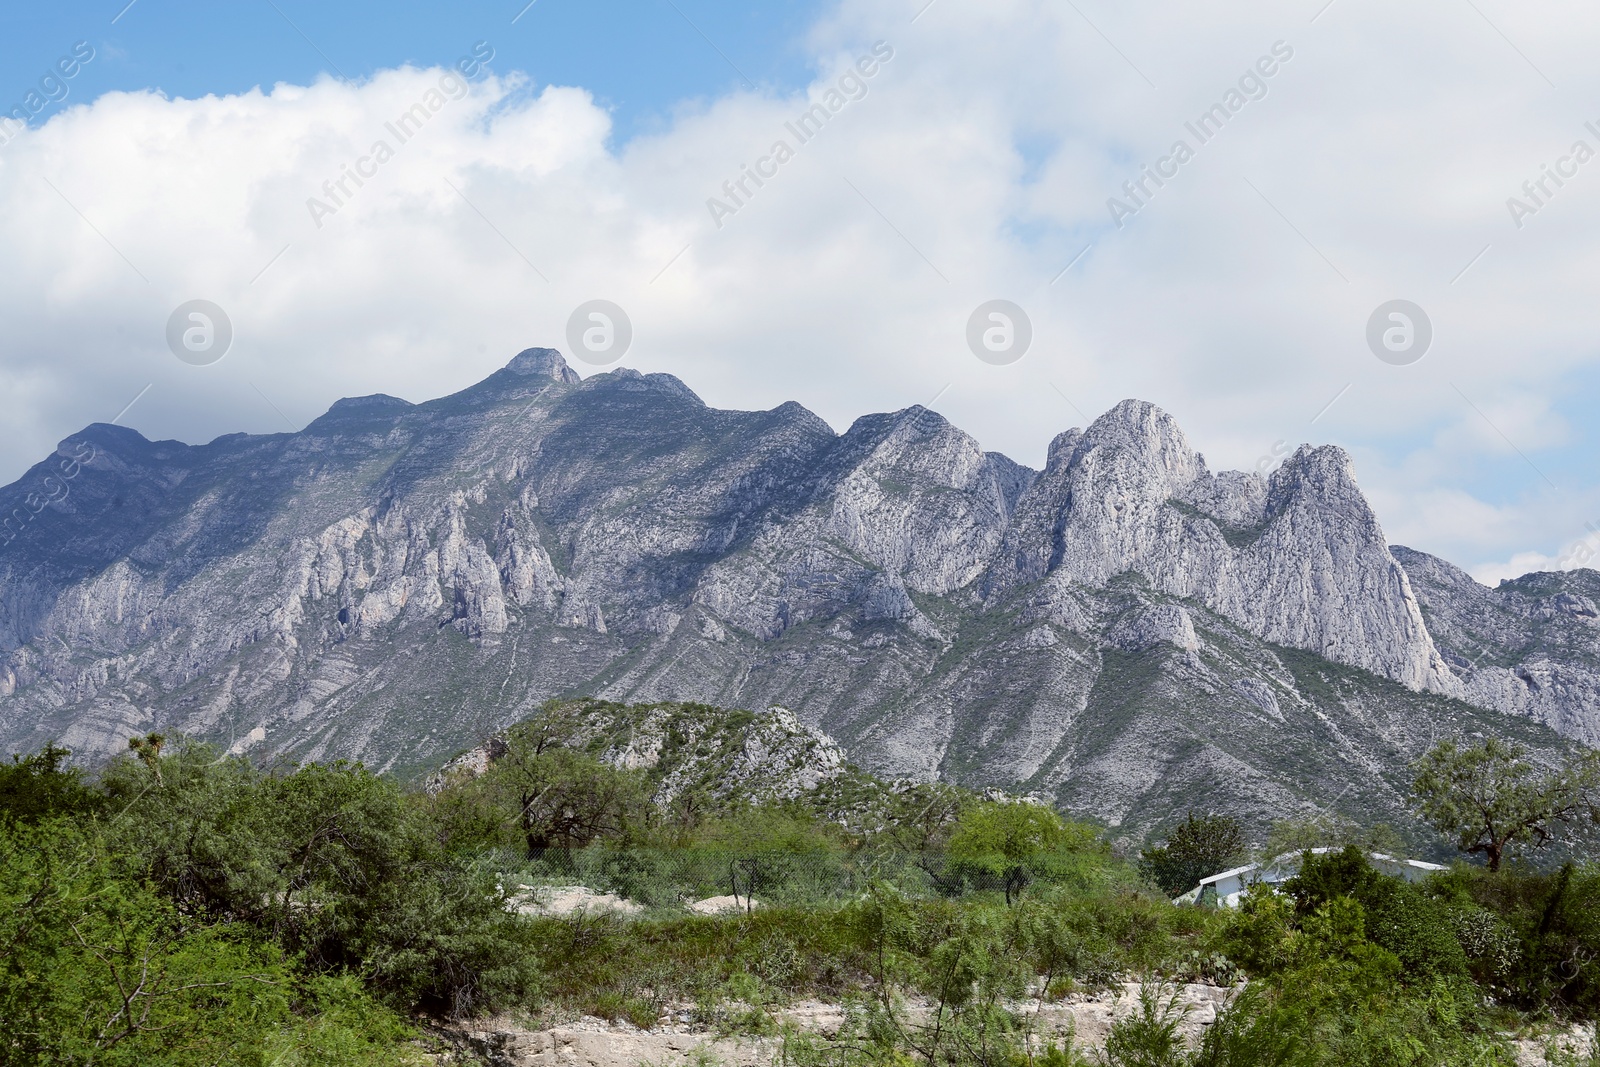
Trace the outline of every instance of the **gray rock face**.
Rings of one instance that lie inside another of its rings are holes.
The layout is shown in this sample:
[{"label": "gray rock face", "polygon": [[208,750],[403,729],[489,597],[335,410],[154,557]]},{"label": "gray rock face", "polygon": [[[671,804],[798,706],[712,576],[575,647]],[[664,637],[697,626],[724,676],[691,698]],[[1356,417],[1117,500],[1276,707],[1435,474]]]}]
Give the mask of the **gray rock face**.
[{"label": "gray rock face", "polygon": [[0,745],[19,750],[57,738],[90,755],[121,749],[133,731],[182,729],[256,755],[345,756],[412,773],[491,736],[556,694],[791,709],[872,769],[1050,792],[1113,823],[1135,827],[1184,791],[1217,789],[1247,808],[1318,807],[1362,776],[1398,805],[1405,761],[1442,730],[1506,728],[1547,749],[1558,742],[1530,718],[1587,741],[1597,737],[1593,571],[1506,591],[1478,590],[1417,554],[1391,553],[1340,449],[1303,447],[1271,477],[1210,471],[1165,412],[1134,400],[1055,440],[1042,473],[1012,463],[924,408],[862,417],[842,435],[793,402],[765,412],[714,411],[673,376],[619,370],[580,381],[554,350],[531,349],[472,389],[417,405],[382,395],[341,401],[299,434],[224,437],[203,446],[148,441],[125,428],[89,426],[0,497]]},{"label": "gray rock face", "polygon": [[1463,679],[1464,697],[1474,704],[1541,721],[1561,733],[1592,746],[1600,744],[1600,575],[1591,569],[1530,574],[1488,590],[1462,571],[1435,557],[1399,546],[1393,550],[1414,580],[1427,622],[1454,672]]},{"label": "gray rock face", "polygon": [[1186,652],[1196,652],[1200,647],[1191,617],[1183,607],[1172,604],[1160,604],[1138,610],[1117,623],[1108,634],[1108,643],[1123,651],[1140,653],[1164,643]]},{"label": "gray rock face", "polygon": [[1146,402],[1124,401],[1078,437],[1056,439],[1046,470],[1022,501],[1005,558],[992,574],[1000,590],[1057,572],[1095,588],[1121,572],[1136,571],[1166,595],[1199,602],[1273,643],[1313,650],[1330,659],[1370,670],[1414,689],[1458,695],[1461,689],[1430,640],[1405,572],[1388,552],[1379,524],[1355,483],[1348,456],[1337,448],[1302,448],[1267,481],[1235,472],[1212,476],[1168,415]]}]

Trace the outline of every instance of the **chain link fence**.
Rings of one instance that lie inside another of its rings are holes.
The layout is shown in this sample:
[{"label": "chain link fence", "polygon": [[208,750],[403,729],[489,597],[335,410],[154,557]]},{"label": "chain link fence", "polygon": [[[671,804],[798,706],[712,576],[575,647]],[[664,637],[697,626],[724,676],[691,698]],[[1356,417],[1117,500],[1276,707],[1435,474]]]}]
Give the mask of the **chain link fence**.
[{"label": "chain link fence", "polygon": [[578,885],[623,897],[648,907],[667,907],[712,897],[729,896],[780,905],[814,905],[838,903],[860,896],[872,882],[891,884],[913,895],[957,896],[978,891],[1002,892],[1035,881],[1077,881],[1085,873],[1048,860],[998,870],[994,865],[960,860],[938,852],[915,853],[891,850],[794,850],[700,846],[678,848],[622,846],[607,842],[571,849],[552,849],[508,872],[512,879],[528,885]]}]

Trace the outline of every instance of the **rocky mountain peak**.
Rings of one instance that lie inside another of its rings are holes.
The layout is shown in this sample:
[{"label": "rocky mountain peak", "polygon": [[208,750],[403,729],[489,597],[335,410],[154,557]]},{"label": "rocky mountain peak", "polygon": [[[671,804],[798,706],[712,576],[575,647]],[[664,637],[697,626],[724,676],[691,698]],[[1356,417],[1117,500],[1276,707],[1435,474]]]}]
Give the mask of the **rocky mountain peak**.
[{"label": "rocky mountain peak", "polygon": [[385,394],[372,394],[366,396],[343,398],[334,402],[325,413],[308,426],[307,430],[314,434],[326,431],[344,431],[353,424],[363,426],[378,422],[391,421],[396,417],[414,409],[415,405],[406,400]]},{"label": "rocky mountain peak", "polygon": [[1485,597],[1489,590],[1474,579],[1465,570],[1437,557],[1400,545],[1392,545],[1391,552],[1404,567],[1414,582],[1444,586],[1464,595],[1478,598]]},{"label": "rocky mountain peak", "polygon": [[1007,595],[1019,585],[1053,574],[1052,610],[1069,616],[1073,586],[1104,587],[1120,575],[1134,572],[1160,594],[1198,602],[1247,628],[1254,635],[1379,673],[1411,688],[1457,695],[1461,688],[1431,641],[1403,569],[1390,555],[1375,516],[1355,482],[1350,457],[1340,448],[1303,446],[1265,484],[1258,476],[1233,472],[1212,475],[1169,414],[1146,402],[1128,399],[1094,421],[1078,440],[1064,434],[1052,448],[1050,465],[1020,501],[1003,549],[983,584],[986,596]]},{"label": "rocky mountain peak", "polygon": [[897,412],[866,416],[856,420],[844,435],[841,454],[850,456],[850,462],[892,477],[887,472],[900,471],[896,484],[904,484],[909,477],[945,486],[966,485],[982,465],[982,450],[977,441],[935,412],[917,405]]},{"label": "rocky mountain peak", "polygon": [[379,393],[362,396],[338,399],[328,410],[328,414],[338,414],[352,412],[364,413],[378,411],[396,411],[409,409],[415,405],[403,399],[386,394]]},{"label": "rocky mountain peak", "polygon": [[1084,435],[1084,429],[1075,427],[1062,432],[1053,438],[1048,448],[1045,470],[1050,471],[1063,467],[1070,462],[1073,452]]},{"label": "rocky mountain peak", "polygon": [[1097,447],[1110,447],[1125,451],[1183,480],[1191,479],[1199,468],[1196,455],[1176,421],[1166,412],[1152,403],[1128,398],[1095,420],[1085,432],[1079,451]]},{"label": "rocky mountain peak", "polygon": [[703,406],[701,398],[676,376],[666,373],[643,374],[632,368],[620,367],[589,379],[592,386],[617,388],[627,392],[656,392],[687,400],[695,404]]},{"label": "rocky mountain peak", "polygon": [[571,369],[560,352],[554,349],[534,347],[520,351],[504,368],[515,375],[550,378],[558,382],[575,383],[581,380],[579,375]]},{"label": "rocky mountain peak", "polygon": [[1276,499],[1291,493],[1312,493],[1328,506],[1354,508],[1364,521],[1369,518],[1375,524],[1377,520],[1357,484],[1353,461],[1345,450],[1337,446],[1318,446],[1302,445],[1275,470],[1269,480],[1269,496]]},{"label": "rocky mountain peak", "polygon": [[1600,575],[1589,568],[1560,572],[1537,572],[1502,582],[1494,589],[1481,585],[1460,568],[1422,552],[1395,545],[1392,552],[1408,574],[1434,640],[1462,683],[1464,697],[1476,704],[1541,721],[1590,745],[1600,745],[1600,718],[1593,713],[1600,704]]}]

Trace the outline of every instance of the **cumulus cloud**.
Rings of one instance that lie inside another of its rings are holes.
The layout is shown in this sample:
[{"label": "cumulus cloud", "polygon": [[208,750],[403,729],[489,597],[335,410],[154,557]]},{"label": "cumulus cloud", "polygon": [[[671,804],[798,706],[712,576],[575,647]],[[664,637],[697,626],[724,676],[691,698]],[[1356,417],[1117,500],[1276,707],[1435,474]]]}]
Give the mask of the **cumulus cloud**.
[{"label": "cumulus cloud", "polygon": [[[684,105],[665,129],[615,146],[609,116],[582,87],[538,86],[507,70],[441,89],[447,70],[392,69],[356,85],[329,79],[195,101],[121,92],[71,107],[0,149],[0,313],[7,325],[0,377],[8,398],[0,476],[13,477],[83,423],[108,420],[150,385],[123,420],[150,436],[200,440],[231,431],[273,432],[303,425],[339,396],[382,391],[420,400],[470,385],[528,344],[563,346],[567,316],[580,302],[603,297],[627,309],[636,334],[625,364],[677,374],[715,405],[764,408],[795,398],[841,427],[865,412],[929,403],[991,447],[1037,466],[1051,435],[1134,395],[1168,407],[1215,467],[1270,463],[1280,441],[1346,445],[1393,538],[1460,561],[1557,559],[1600,503],[1593,485],[1550,485],[1537,470],[1575,444],[1553,409],[1572,377],[1594,361],[1596,251],[1585,236],[1600,217],[1600,160],[1545,188],[1537,214],[1514,220],[1506,203],[1584,140],[1600,150],[1582,107],[1600,15],[1571,3],[1528,8],[1455,6],[1279,5],[1061,5],[1032,0],[933,5],[845,0],[810,32],[817,77],[803,95],[748,90]],[[176,305],[200,297],[225,307],[237,332],[232,351],[214,366],[187,366],[167,351],[166,319]],[[981,364],[965,346],[967,315],[992,297],[1017,301],[1034,320],[1034,348],[1011,367]],[[1405,368],[1378,362],[1364,342],[1368,315],[1397,296],[1424,306],[1436,333],[1426,358]],[[789,127],[880,43],[892,52],[803,145]],[[1194,153],[1127,218],[1107,208],[1182,139]],[[781,140],[793,153],[728,215],[710,208]],[[1246,101],[1202,144],[1186,127],[1237,91]],[[426,115],[402,143],[388,128],[422,101]],[[1240,80],[1276,53],[1273,75]]]}]

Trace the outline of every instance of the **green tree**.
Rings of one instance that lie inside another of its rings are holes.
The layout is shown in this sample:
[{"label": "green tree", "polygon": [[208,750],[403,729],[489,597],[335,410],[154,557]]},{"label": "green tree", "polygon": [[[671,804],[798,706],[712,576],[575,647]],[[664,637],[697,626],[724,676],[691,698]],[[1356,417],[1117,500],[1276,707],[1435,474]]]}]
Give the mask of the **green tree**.
[{"label": "green tree", "polygon": [[1391,826],[1382,822],[1364,826],[1335,815],[1320,815],[1312,817],[1283,819],[1273,823],[1266,843],[1259,854],[1268,861],[1291,853],[1302,853],[1309,849],[1320,848],[1341,849],[1348,845],[1354,845],[1363,852],[1401,855],[1407,851],[1406,840]]},{"label": "green tree", "polygon": [[134,755],[121,755],[102,770],[99,782],[115,832],[141,864],[143,874],[185,913],[217,919],[259,918],[274,889],[270,852],[274,836],[267,825],[268,807],[257,801],[263,775],[242,757],[221,758],[216,749],[178,737],[165,746],[165,754],[153,754],[148,745]]},{"label": "green tree", "polygon": [[929,782],[915,784],[888,796],[883,819],[882,837],[893,847],[906,853],[919,854],[935,849],[946,843],[964,810],[972,806],[974,798],[968,791],[944,782]]},{"label": "green tree", "polygon": [[1572,755],[1559,768],[1537,768],[1526,759],[1527,749],[1489,737],[1481,745],[1464,746],[1453,740],[1441,740],[1412,766],[1416,776],[1413,786],[1419,814],[1438,831],[1454,839],[1463,852],[1485,856],[1490,871],[1498,871],[1506,854],[1529,842],[1535,849],[1576,834],[1582,823],[1600,823],[1600,752],[1588,751]]},{"label": "green tree", "polygon": [[1230,816],[1214,814],[1199,816],[1192,813],[1168,835],[1165,845],[1143,851],[1140,861],[1140,870],[1169,896],[1195,887],[1201,879],[1226,869],[1242,860],[1247,852],[1243,829],[1238,820]]},{"label": "green tree", "polygon": [[837,848],[814,819],[779,806],[748,806],[738,809],[706,827],[705,843],[726,855],[729,885],[736,900],[743,899],[748,913],[753,907],[753,897],[779,895],[800,896],[837,869]]},{"label": "green tree", "polygon": [[538,721],[512,730],[505,754],[492,765],[484,787],[512,807],[529,859],[539,859],[551,848],[566,850],[582,847],[601,837],[620,835],[639,819],[648,799],[641,774],[611,766],[587,754],[562,745]]},{"label": "green tree", "polygon": [[952,860],[971,866],[1002,883],[1008,905],[1029,881],[1033,866],[1075,839],[1074,830],[1053,810],[1042,805],[1023,801],[1009,802],[986,801],[971,807],[961,815],[949,843],[948,854]]},{"label": "green tree", "polygon": [[80,769],[67,764],[69,749],[50,744],[36,753],[26,755],[14,754],[10,764],[0,764],[0,818],[8,816],[19,821],[30,822],[58,814],[91,812],[100,808],[102,796],[87,784]]},{"label": "green tree", "polygon": [[1467,972],[1467,959],[1455,936],[1445,907],[1418,887],[1374,870],[1363,851],[1349,844],[1340,851],[1318,855],[1307,853],[1302,857],[1299,873],[1284,884],[1284,890],[1295,902],[1296,912],[1303,921],[1334,901],[1348,897],[1362,904],[1367,939],[1396,955],[1410,981],[1428,981],[1443,975],[1461,975]]},{"label": "green tree", "polygon": [[140,874],[187,918],[244,926],[263,933],[316,974],[358,973],[393,1006],[457,1015],[502,1001],[532,987],[536,975],[516,917],[506,911],[492,871],[442,845],[425,802],[408,798],[394,782],[351,763],[311,764],[278,774],[263,774],[241,758],[221,759],[211,747],[178,739],[153,762],[123,757],[101,775],[117,821],[112,828]]},{"label": "green tree", "polygon": [[402,1020],[378,1006],[352,981],[307,979],[277,946],[246,925],[196,922],[186,918],[131,867],[118,839],[101,834],[93,824],[56,818],[29,825],[0,823],[0,1042],[0,1064],[90,1064],[125,1067],[264,1067],[267,1063],[368,1065],[413,1062],[401,1044],[410,1035]]}]

